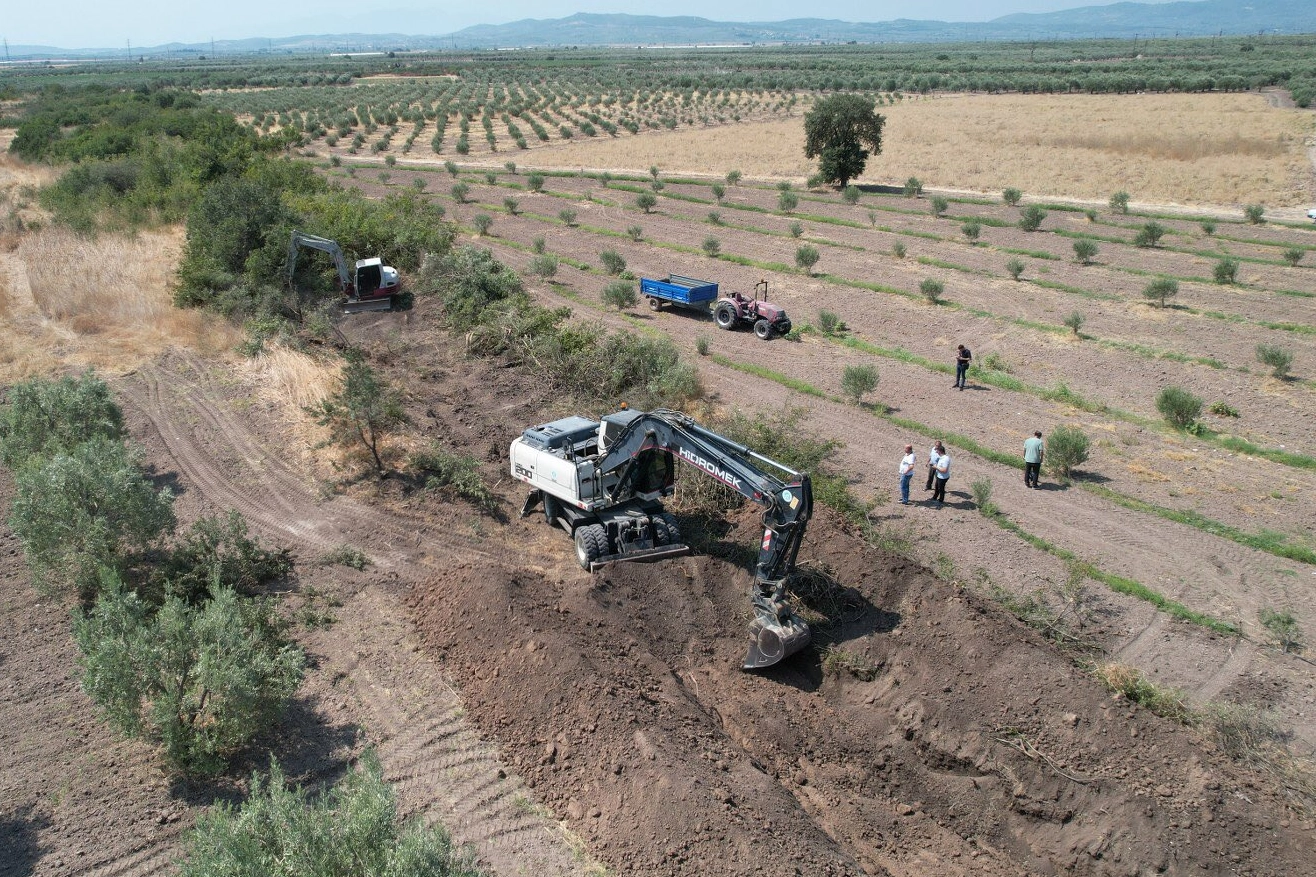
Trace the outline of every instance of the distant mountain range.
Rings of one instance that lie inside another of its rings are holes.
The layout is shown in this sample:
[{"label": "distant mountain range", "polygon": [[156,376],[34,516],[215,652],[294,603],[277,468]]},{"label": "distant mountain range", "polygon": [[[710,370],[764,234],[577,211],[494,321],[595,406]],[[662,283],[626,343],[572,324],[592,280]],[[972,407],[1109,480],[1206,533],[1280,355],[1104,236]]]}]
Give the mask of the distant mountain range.
[{"label": "distant mountain range", "polygon": [[[720,22],[692,16],[669,17],[620,14],[578,14],[559,19],[528,19],[501,25],[476,25],[453,33],[437,35],[371,34],[327,34],[166,45],[130,49],[133,56],[151,57],[212,54],[366,52],[455,49],[586,46],[638,46],[991,41],[1190,36],[1312,33],[1316,32],[1316,0],[1191,0],[1161,4],[1125,2],[1037,14],[1013,14],[985,22],[946,22],[903,19],[869,23],[819,19],[794,19],[776,22]],[[16,45],[7,47],[11,60],[61,58],[124,57],[126,48],[68,50],[54,47]],[[417,13],[417,21],[427,20],[433,12]]]}]

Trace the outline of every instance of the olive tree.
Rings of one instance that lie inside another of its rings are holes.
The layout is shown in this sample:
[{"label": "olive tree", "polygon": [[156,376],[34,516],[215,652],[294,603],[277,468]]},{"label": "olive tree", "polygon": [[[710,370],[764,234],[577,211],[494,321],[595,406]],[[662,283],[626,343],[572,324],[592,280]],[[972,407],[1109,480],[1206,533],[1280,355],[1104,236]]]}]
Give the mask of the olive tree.
[{"label": "olive tree", "polygon": [[816,102],[811,110],[804,115],[806,158],[819,158],[819,171],[825,182],[836,183],[843,188],[864,172],[868,156],[881,151],[884,116],[876,112],[874,99],[855,94],[836,94]]},{"label": "olive tree", "polygon": [[381,440],[407,421],[399,392],[382,380],[359,352],[354,350],[348,352],[342,372],[342,384],[339,389],[310,410],[319,424],[328,427],[335,442],[348,447],[359,443],[369,451],[377,473],[382,473],[384,468],[379,450]]}]

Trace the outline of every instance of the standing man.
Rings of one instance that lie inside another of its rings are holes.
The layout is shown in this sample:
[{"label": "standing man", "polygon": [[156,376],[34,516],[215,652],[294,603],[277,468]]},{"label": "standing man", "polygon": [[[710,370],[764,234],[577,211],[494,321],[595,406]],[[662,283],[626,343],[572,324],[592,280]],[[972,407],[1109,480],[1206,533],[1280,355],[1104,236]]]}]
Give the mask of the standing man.
[{"label": "standing man", "polygon": [[942,441],[936,440],[931,448],[929,452],[929,459],[925,491],[932,491],[934,486],[936,466],[937,459],[943,449]]},{"label": "standing man", "polygon": [[911,445],[905,445],[905,454],[901,461],[899,468],[901,498],[900,503],[904,505],[910,505],[909,493],[910,489],[910,484],[916,463],[916,456]]},{"label": "standing man", "polygon": [[1043,448],[1042,431],[1035,431],[1032,437],[1024,441],[1024,454],[1025,468],[1024,479],[1026,487],[1037,488],[1039,475],[1044,453]]},{"label": "standing man", "polygon": [[953,386],[961,390],[963,390],[967,381],[967,372],[972,359],[971,351],[963,344],[957,345],[956,370],[956,381]]},{"label": "standing man", "polygon": [[937,502],[937,507],[941,508],[945,500],[946,486],[950,476],[951,459],[949,454],[942,447],[935,470],[935,486],[932,499]]}]

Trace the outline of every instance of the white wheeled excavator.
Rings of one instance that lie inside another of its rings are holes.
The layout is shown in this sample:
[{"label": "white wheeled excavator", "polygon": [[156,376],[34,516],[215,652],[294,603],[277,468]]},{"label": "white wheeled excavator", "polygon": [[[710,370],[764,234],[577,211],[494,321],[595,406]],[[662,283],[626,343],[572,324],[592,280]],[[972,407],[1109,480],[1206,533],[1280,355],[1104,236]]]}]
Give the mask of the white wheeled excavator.
[{"label": "white wheeled excavator", "polygon": [[573,536],[579,565],[592,572],[610,563],[664,558],[688,553],[675,518],[664,510],[660,499],[673,493],[676,460],[686,463],[764,507],[764,530],[749,596],[755,616],[750,626],[750,648],[742,666],[748,670],[771,666],[810,645],[810,627],[792,610],[785,593],[812,510],[811,478],[703,427],[684,414],[660,408],[649,412],[623,409],[596,421],[576,416],[529,428],[510,444],[511,475],[532,487],[520,514],[525,517],[541,504],[546,521]]},{"label": "white wheeled excavator", "polygon": [[298,258],[302,247],[326,252],[332,257],[338,274],[340,290],[344,297],[340,304],[345,313],[388,310],[395,305],[394,296],[401,290],[398,270],[383,264],[380,258],[357,260],[353,271],[349,272],[347,261],[339,244],[332,240],[294,230],[291,235],[286,265],[287,285],[292,286]]}]

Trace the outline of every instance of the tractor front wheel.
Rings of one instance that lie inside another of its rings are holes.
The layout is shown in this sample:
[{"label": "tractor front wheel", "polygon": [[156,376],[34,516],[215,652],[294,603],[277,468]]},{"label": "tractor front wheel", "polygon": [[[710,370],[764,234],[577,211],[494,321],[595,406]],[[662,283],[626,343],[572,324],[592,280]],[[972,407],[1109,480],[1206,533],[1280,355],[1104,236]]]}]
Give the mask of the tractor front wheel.
[{"label": "tractor front wheel", "polygon": [[773,331],[770,323],[765,319],[759,319],[754,325],[754,332],[757,337],[763,340],[767,340],[772,337]]}]

